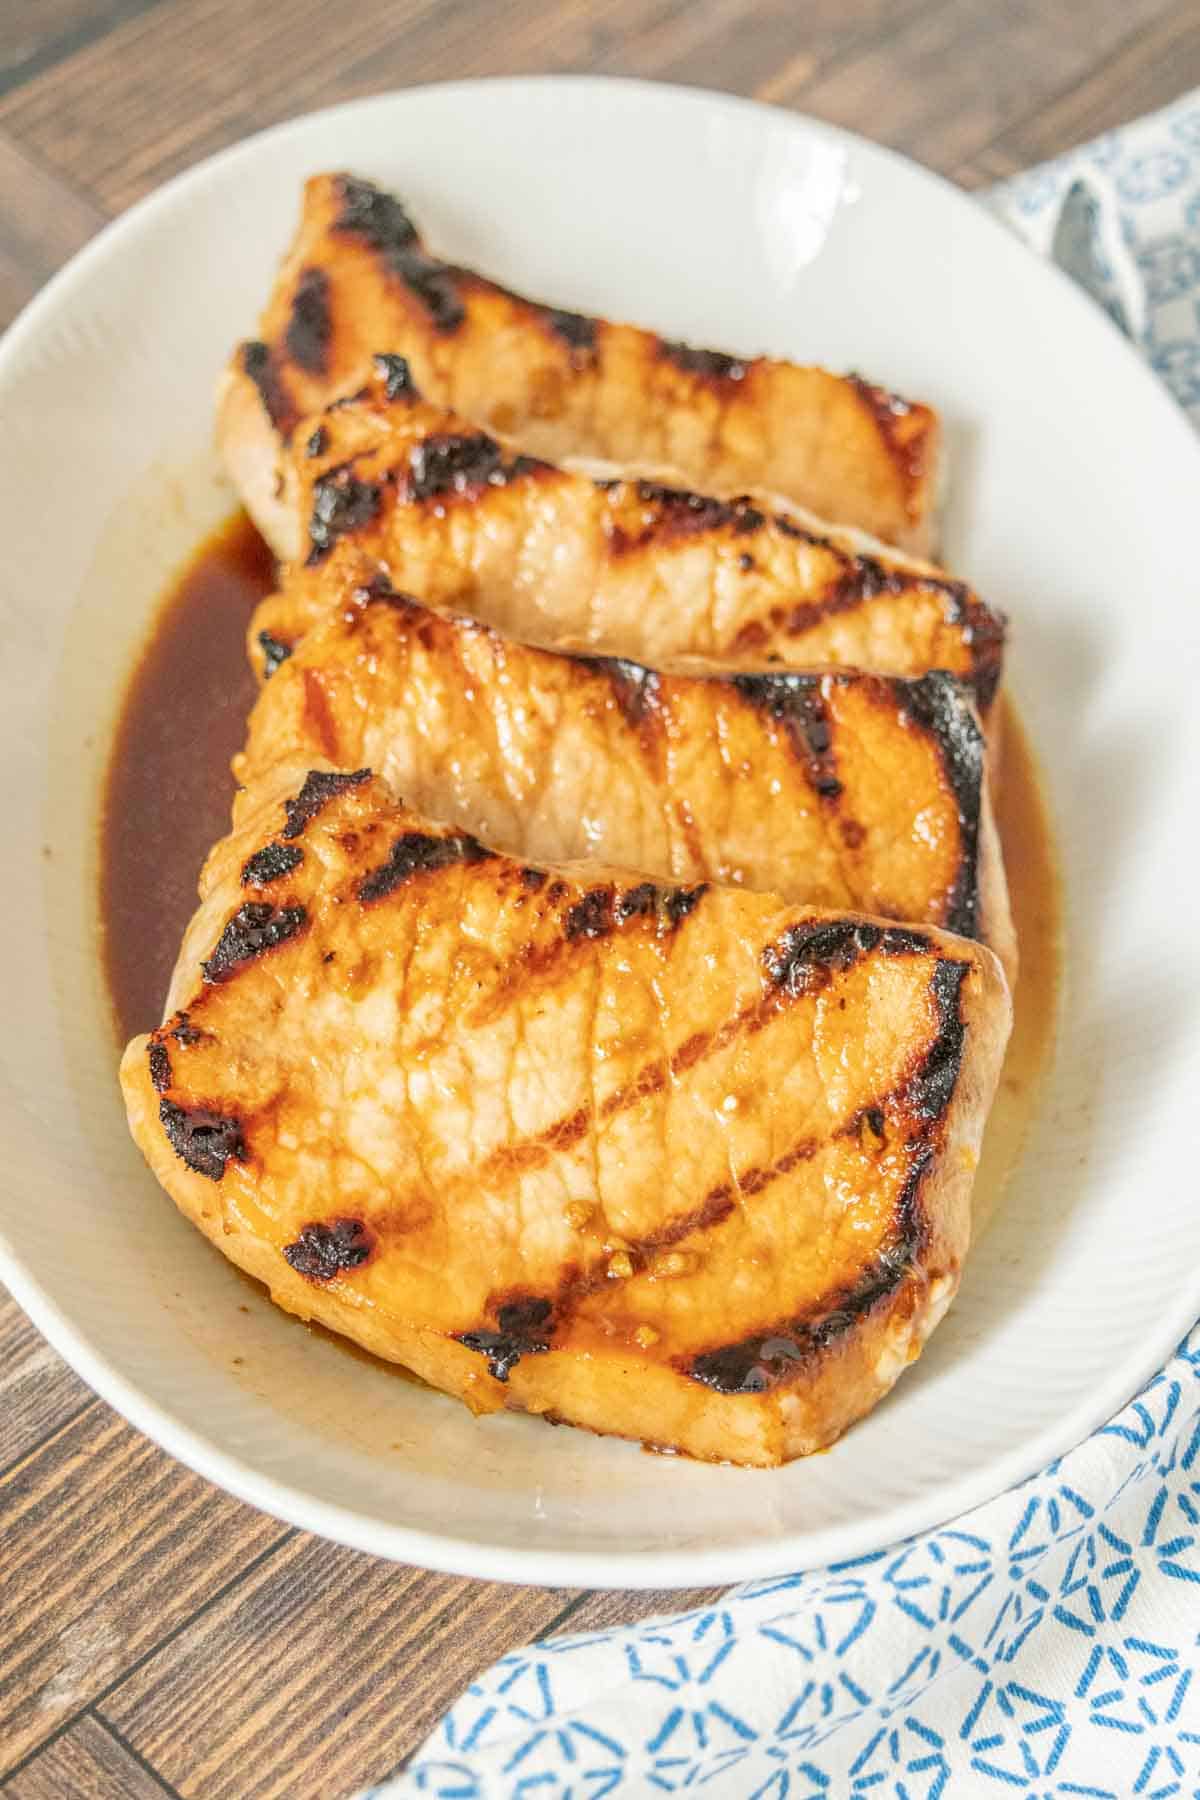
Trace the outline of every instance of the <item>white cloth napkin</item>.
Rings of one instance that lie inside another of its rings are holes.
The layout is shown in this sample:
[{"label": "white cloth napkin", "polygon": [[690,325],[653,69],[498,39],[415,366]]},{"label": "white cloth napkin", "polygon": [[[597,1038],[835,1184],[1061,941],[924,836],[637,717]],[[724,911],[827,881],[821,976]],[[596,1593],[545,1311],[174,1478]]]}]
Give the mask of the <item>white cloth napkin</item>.
[{"label": "white cloth napkin", "polygon": [[[1200,1326],[1161,1374],[1110,1424],[1034,1479],[947,1526],[850,1564],[740,1587],[713,1607],[620,1630],[548,1641],[506,1656],[467,1690],[400,1778],[372,1792],[378,1800],[421,1794],[448,1800],[597,1800],[608,1794],[651,1796],[698,1788],[734,1800],[947,1800],[988,1794],[1159,1800],[1200,1797]],[[1005,185],[991,202],[1036,247],[1068,268],[1137,342],[1200,429],[1200,90],[1170,108]]]}]

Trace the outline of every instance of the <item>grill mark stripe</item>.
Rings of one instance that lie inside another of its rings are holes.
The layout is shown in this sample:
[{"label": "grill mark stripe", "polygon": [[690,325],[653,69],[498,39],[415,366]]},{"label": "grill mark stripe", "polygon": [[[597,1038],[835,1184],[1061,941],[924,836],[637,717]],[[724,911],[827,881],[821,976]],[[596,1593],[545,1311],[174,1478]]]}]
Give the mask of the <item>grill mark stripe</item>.
[{"label": "grill mark stripe", "polygon": [[[864,1109],[904,1106],[925,1118],[923,1130],[910,1143],[910,1173],[895,1209],[901,1229],[848,1294],[841,1290],[813,1304],[803,1322],[676,1362],[685,1374],[720,1391],[760,1392],[788,1377],[810,1353],[820,1350],[894,1289],[907,1273],[924,1225],[919,1212],[920,1187],[933,1157],[943,1118],[957,1083],[965,1037],[961,1013],[962,990],[970,964],[938,960],[928,978],[939,1029],[916,1070],[884,1095],[869,1099]],[[819,1151],[820,1143],[806,1136],[772,1164],[748,1169],[735,1182],[717,1184],[698,1205],[630,1243],[629,1253],[636,1264],[694,1234],[716,1228],[734,1211],[739,1195],[757,1195]],[[583,1139],[594,1115],[589,1103],[521,1145],[503,1146],[469,1173],[470,1182],[509,1178]],[[670,1058],[672,1071],[693,1066],[744,1032],[758,1031],[804,988],[777,982],[775,988],[716,1033],[691,1039]],[[570,1277],[553,1302],[556,1324],[567,1322],[584,1299],[607,1279],[606,1263]],[[648,1064],[635,1080],[606,1101],[599,1114],[605,1119],[666,1085],[664,1064]],[[244,1158],[245,1148],[236,1121],[210,1116],[232,1137],[199,1171],[219,1181],[226,1156]],[[184,1121],[200,1113],[163,1101],[163,1124],[178,1154],[200,1167],[179,1137]],[[844,967],[863,954],[889,953],[884,932],[868,947],[857,938],[852,951],[840,938],[833,959]],[[894,931],[890,954],[920,953],[920,935]],[[458,1340],[487,1353],[486,1333],[459,1332]],[[829,1139],[845,1133],[864,1111],[860,1103]],[[740,1384],[730,1391],[724,1384],[736,1373]],[[796,1345],[788,1331],[805,1339]]]},{"label": "grill mark stripe", "polygon": [[[890,678],[840,670],[821,675],[793,671],[737,674],[714,672],[682,677],[657,672],[629,659],[572,651],[566,660],[607,690],[667,800],[676,797],[655,759],[659,733],[668,732],[700,682],[714,710],[742,705],[790,748],[798,774],[823,804],[827,840],[839,858],[846,828],[839,809],[845,793],[838,757],[846,704],[857,690],[899,728],[906,717],[915,720],[950,787],[960,830],[959,865],[946,915],[937,922],[966,936],[976,935],[978,901],[978,815],[982,800],[984,739],[964,701],[957,679],[939,671],[917,678]],[[477,637],[495,658],[504,655],[507,641],[501,632],[480,621],[441,618],[379,577],[354,592],[357,608],[384,610],[382,655],[395,648],[400,659],[412,656],[412,633],[444,659],[461,654],[459,641]],[[304,667],[306,722],[317,746],[329,761],[340,761],[335,723],[327,706],[320,663]],[[526,645],[520,649],[529,667],[521,673],[533,690],[542,679],[557,679],[564,654]],[[700,844],[687,844],[701,871],[708,861]],[[409,663],[397,661],[398,676],[411,681]],[[854,871],[842,869],[853,897]]]},{"label": "grill mark stripe", "polygon": [[247,1153],[241,1120],[235,1115],[221,1113],[200,1103],[184,1107],[164,1097],[159,1102],[159,1120],[165,1136],[176,1155],[196,1173],[219,1183],[229,1161],[245,1162]]},{"label": "grill mark stripe", "polygon": [[[501,1181],[548,1162],[553,1154],[569,1148],[587,1134],[593,1119],[602,1124],[666,1088],[669,1080],[720,1053],[742,1035],[753,1036],[770,1024],[795,996],[808,990],[798,986],[793,993],[783,984],[729,1020],[715,1033],[697,1034],[684,1042],[668,1059],[647,1063],[633,1080],[606,1097],[594,1114],[591,1105],[582,1106],[530,1137],[498,1147],[472,1168],[464,1181]],[[865,1109],[883,1107],[913,1089],[919,1070],[886,1095],[867,1098],[847,1120],[846,1129]],[[207,996],[202,991],[191,1004],[193,1014],[201,1009]],[[969,965],[956,963],[937,966],[965,971]]]},{"label": "grill mark stripe", "polygon": [[344,791],[363,784],[371,778],[372,772],[368,767],[349,772],[310,770],[298,794],[284,800],[285,824],[280,835],[287,841],[300,837],[329,801]]},{"label": "grill mark stripe", "polygon": [[[989,706],[998,683],[1005,635],[1005,620],[958,580],[901,568],[887,568],[872,556],[857,556],[780,514],[767,517],[743,500],[722,503],[684,491],[660,490],[661,508],[634,539],[613,522],[605,532],[607,560],[614,563],[636,551],[682,540],[684,522],[689,543],[710,537],[715,552],[721,548],[723,534],[732,525],[738,535],[756,536],[767,530],[826,551],[839,568],[822,595],[771,607],[762,617],[747,621],[730,649],[751,648],[772,631],[798,637],[831,617],[864,609],[877,599],[929,594],[941,599],[947,623],[962,628],[970,681],[982,708]],[[601,481],[595,485],[605,488],[610,512],[617,504],[611,496],[621,484]],[[642,482],[638,495],[649,502],[654,491]]]},{"label": "grill mark stripe", "polygon": [[912,517],[912,496],[924,476],[929,442],[928,428],[910,435],[904,432],[903,422],[922,409],[852,372],[845,378],[874,424],[904,486],[907,512]]},{"label": "grill mark stripe", "polygon": [[[961,992],[970,964],[939,961],[931,973],[929,984],[937,1019],[937,1035],[915,1070],[906,1074],[885,1092],[862,1101],[827,1136],[831,1142],[855,1129],[864,1112],[896,1110],[923,1113],[925,1123],[911,1145],[911,1154],[922,1175],[933,1154],[934,1140],[953,1094],[966,1038],[961,1018]],[[628,1253],[635,1259],[671,1246],[696,1231],[714,1228],[733,1212],[738,1194],[755,1195],[819,1152],[822,1143],[806,1136],[772,1164],[746,1170],[737,1181],[716,1185],[697,1206],[630,1242]],[[587,1105],[521,1146],[504,1147],[461,1179],[469,1182],[515,1174],[548,1161],[558,1132],[569,1130],[568,1144],[578,1141],[587,1131],[593,1109]],[[737,1035],[738,1028],[759,1029],[782,1009],[775,997],[742,1013],[726,1028],[708,1038],[690,1039],[688,1067]],[[665,1064],[648,1064],[636,1080],[608,1098],[598,1111],[601,1121],[666,1086]],[[574,1307],[608,1279],[602,1264],[562,1285],[554,1302],[556,1318],[565,1323]],[[897,1216],[914,1214],[920,1184],[911,1176],[896,1203]],[[536,1154],[530,1159],[520,1153],[526,1146]]]},{"label": "grill mark stripe", "polygon": [[595,363],[597,354],[598,322],[595,318],[576,312],[535,305],[534,311],[540,322],[567,350],[573,368],[582,369]]},{"label": "grill mark stripe", "polygon": [[[810,1359],[846,1333],[881,1300],[887,1298],[902,1281],[920,1247],[919,1228],[911,1230],[902,1222],[900,1231],[880,1250],[854,1286],[830,1290],[813,1302],[804,1316],[791,1319],[776,1329],[752,1334],[748,1338],[675,1361],[674,1366],[700,1384],[724,1395],[764,1394],[796,1374]],[[907,1186],[896,1211],[901,1214],[908,1187],[918,1188],[932,1158],[932,1146],[922,1144],[915,1153]]]},{"label": "grill mark stripe", "polygon": [[406,288],[418,302],[433,333],[450,337],[460,328],[467,315],[459,291],[470,283],[463,273],[428,253],[410,216],[396,198],[369,183],[347,175],[338,176],[340,212],[332,228],[334,232],[353,236],[379,259],[384,270]]},{"label": "grill mark stripe", "polygon": [[[643,1258],[673,1246],[695,1233],[713,1229],[734,1213],[739,1195],[757,1195],[818,1153],[821,1145],[809,1135],[798,1141],[772,1163],[748,1169],[734,1181],[722,1182],[710,1189],[697,1205],[658,1226],[651,1232],[628,1240],[628,1253],[632,1259]],[[573,1299],[584,1297],[609,1280],[605,1269],[573,1278],[570,1291]]]},{"label": "grill mark stripe", "polygon": [[[660,1061],[645,1065],[634,1080],[608,1097],[598,1110],[597,1118],[603,1122],[664,1088],[669,1075],[681,1073],[716,1054],[743,1034],[752,1035],[764,1028],[789,1000],[808,990],[805,984],[794,985],[789,976],[766,964],[772,982],[761,998],[724,1024],[715,1034],[697,1034],[678,1047],[667,1064]],[[585,1136],[593,1115],[591,1106],[573,1112],[522,1143],[502,1146],[472,1172],[472,1180],[485,1172],[497,1178],[541,1162]],[[860,956],[877,952],[898,955],[926,953],[931,945],[925,936],[899,928],[850,928],[851,938],[832,947],[830,962],[843,969]],[[288,822],[283,838],[296,838],[332,795],[367,779],[371,771],[363,770],[350,775],[310,772],[299,797],[286,803]],[[955,1001],[968,965],[938,963],[930,985],[945,967],[958,972],[954,989]],[[217,977],[223,981],[236,971],[232,966]],[[942,1105],[948,1104],[954,1088],[952,1080]],[[694,898],[680,916],[684,919],[697,902]],[[787,936],[804,929],[797,925]],[[746,1177],[740,1184],[746,1192]],[[773,951],[768,945],[764,958]]]},{"label": "grill mark stripe", "polygon": [[266,681],[276,673],[280,666],[294,654],[294,647],[273,635],[265,629],[258,632],[258,642],[263,655],[263,676]]},{"label": "grill mark stripe", "polygon": [[295,1272],[314,1282],[323,1283],[334,1281],[341,1275],[356,1270],[369,1261],[376,1246],[375,1235],[361,1218],[338,1217],[328,1220],[318,1220],[305,1224],[294,1241],[283,1246],[282,1255]]},{"label": "grill mark stripe", "polygon": [[968,937],[979,935],[979,831],[983,792],[986,740],[965,699],[960,684],[952,675],[936,670],[916,679],[892,683],[903,708],[911,713],[936,747],[942,770],[956,806],[960,835],[959,868],[947,904],[946,929]]},{"label": "grill mark stripe", "polygon": [[309,925],[306,910],[301,904],[278,907],[269,902],[248,901],[243,903],[227,921],[210,956],[201,963],[204,982],[210,986],[223,985],[267,954],[304,933]]},{"label": "grill mark stripe", "polygon": [[650,728],[661,710],[661,692],[663,677],[656,671],[631,659],[575,653],[553,652],[553,656],[567,655],[570,661],[591,673],[603,676],[609,684],[616,705],[625,723],[633,729]]},{"label": "grill mark stripe", "polygon": [[325,559],[339,539],[371,525],[377,517],[382,504],[382,489],[379,483],[364,480],[356,473],[353,459],[326,470],[313,484],[311,496],[312,504],[308,527],[310,546],[304,566],[315,566]]},{"label": "grill mark stripe", "polygon": [[253,383],[272,426],[286,444],[297,422],[298,414],[279,367],[276,355],[267,344],[259,340],[251,340],[241,344],[238,356],[243,372]]},{"label": "grill mark stripe", "polygon": [[610,1094],[601,1105],[598,1117],[603,1121],[634,1105],[640,1100],[663,1090],[667,1083],[667,1067],[661,1061],[644,1066],[634,1081]]},{"label": "grill mark stripe", "polygon": [[782,728],[808,785],[821,801],[836,801],[844,789],[838,773],[836,734],[823,691],[826,679],[817,675],[795,674],[734,676],[729,683],[750,707]]},{"label": "grill mark stripe", "polygon": [[568,1149],[586,1135],[591,1122],[591,1106],[584,1106],[532,1137],[511,1145],[500,1145],[472,1169],[470,1180],[489,1182],[545,1165],[554,1154]]},{"label": "grill mark stripe", "polygon": [[[453,1338],[488,1357],[492,1374],[502,1382],[524,1354],[541,1354],[553,1348],[553,1334],[570,1323],[582,1302],[608,1283],[607,1255],[589,1269],[568,1274],[551,1296],[534,1297],[530,1303],[539,1308],[537,1341],[522,1343],[518,1334],[497,1333],[486,1326],[454,1331]],[[658,1227],[654,1232],[629,1240],[627,1252],[636,1270],[646,1259],[694,1234],[716,1228],[735,1211],[738,1195],[759,1193],[816,1153],[818,1146],[814,1139],[804,1138],[772,1164],[746,1171],[736,1183],[721,1183],[708,1192],[697,1206]],[[502,1369],[496,1366],[497,1351],[503,1349]]]},{"label": "grill mark stripe", "polygon": [[[909,1170],[895,1207],[896,1232],[850,1289],[833,1290],[810,1305],[805,1314],[763,1332],[675,1361],[675,1366],[702,1384],[724,1393],[764,1393],[797,1372],[809,1358],[842,1335],[901,1283],[921,1249],[927,1226],[920,1204],[922,1187],[943,1138],[945,1114],[957,1086],[967,1029],[961,1015],[962,992],[970,964],[948,960],[937,963],[928,983],[938,1025],[934,1039],[915,1071],[868,1105],[886,1114],[889,1107],[916,1114],[923,1124],[907,1143]],[[866,1109],[858,1107],[839,1129],[846,1133]]]},{"label": "grill mark stripe", "polygon": [[[967,963],[939,961],[931,973],[929,984],[938,1017],[938,1036],[916,1069],[883,1094],[863,1100],[830,1135],[830,1139],[846,1132],[866,1111],[902,1107],[917,1108],[938,1098],[937,1112],[927,1112],[928,1129],[935,1128],[953,1095],[966,1032],[959,1019],[961,989],[970,967]],[[715,1034],[699,1034],[685,1043],[670,1059],[645,1065],[636,1079],[608,1097],[598,1110],[598,1121],[605,1121],[666,1087],[669,1072],[678,1074],[724,1049],[740,1034],[754,1035],[778,1015],[786,1003],[777,992],[744,1010]],[[578,1123],[592,1111],[587,1106],[539,1134],[533,1142],[539,1146],[551,1144],[555,1134],[567,1124],[575,1128],[572,1142],[584,1134]],[[947,1083],[942,1045],[949,1034],[954,1034],[954,1075]],[[680,1237],[670,1222],[643,1242],[660,1245]],[[742,1192],[759,1192],[765,1181],[756,1182],[760,1172],[750,1171],[738,1179]],[[771,1168],[778,1173],[787,1172],[800,1158],[795,1148]],[[700,1212],[720,1195],[734,1192],[731,1184],[712,1191],[695,1211]],[[804,1156],[813,1155],[820,1146],[806,1138]]]},{"label": "grill mark stripe", "polygon": [[632,1241],[631,1249],[636,1255],[671,1247],[697,1232],[708,1230],[723,1222],[735,1209],[738,1195],[757,1195],[805,1161],[816,1155],[821,1146],[813,1138],[807,1137],[800,1140],[773,1163],[748,1169],[734,1182],[721,1183],[710,1190],[696,1207],[667,1222],[653,1232]]},{"label": "grill mark stripe", "polygon": [[[730,648],[750,649],[773,631],[797,637],[831,617],[863,609],[876,599],[928,594],[941,598],[947,623],[964,628],[962,638],[971,682],[983,709],[991,703],[999,678],[1005,632],[1004,620],[958,580],[901,568],[887,568],[872,556],[858,556],[780,513],[767,517],[745,498],[724,503],[688,490],[669,490],[641,481],[635,490],[644,504],[658,508],[633,538],[613,517],[605,528],[606,557],[614,563],[634,552],[709,537],[716,553],[731,525],[738,535],[757,536],[767,530],[827,552],[839,567],[820,596],[771,607],[763,617],[747,621]],[[609,514],[617,512],[622,482],[602,479],[595,484],[604,491]]]},{"label": "grill mark stripe", "polygon": [[443,502],[453,497],[474,501],[489,487],[503,487],[523,471],[527,458],[507,458],[496,440],[482,431],[464,432],[439,432],[424,434],[409,450],[407,474],[401,476],[403,498],[415,504],[431,500]]},{"label": "grill mark stripe", "polygon": [[284,341],[287,354],[301,369],[319,377],[327,372],[328,348],[332,327],[329,309],[329,277],[321,267],[306,267],[300,273],[292,300]]},{"label": "grill mark stripe", "polygon": [[[742,1011],[714,1033],[699,1033],[684,1041],[668,1059],[646,1063],[634,1079],[608,1096],[594,1114],[601,1124],[666,1088],[669,1078],[684,1073],[730,1046],[740,1035],[753,1036],[770,1024],[793,998],[808,990],[800,984],[792,990],[785,982]],[[585,1135],[594,1117],[590,1105],[575,1110],[532,1136],[497,1148],[470,1171],[469,1181],[498,1178],[546,1163],[554,1151],[567,1149]],[[911,1092],[920,1074],[919,1070],[885,1095],[867,1099],[849,1116],[843,1129],[848,1129],[867,1109],[881,1108]],[[963,972],[954,979],[960,985],[969,965],[958,963],[938,964],[931,979],[932,986],[944,968]],[[892,950],[891,954],[922,953],[918,940]],[[193,1014],[202,1007],[207,997],[202,991],[190,1005]]]},{"label": "grill mark stripe", "polygon": [[[672,489],[653,483],[597,478],[593,484],[600,494],[605,514],[602,536],[604,562],[615,569],[634,552],[674,546],[682,551],[707,538],[719,555],[730,530],[749,541],[768,530],[828,552],[838,567],[821,595],[773,606],[746,622],[727,649],[737,652],[750,650],[774,633],[798,637],[831,617],[866,609],[873,601],[931,594],[941,601],[947,625],[960,629],[966,664],[961,678],[969,682],[983,711],[991,704],[1000,678],[1006,622],[963,583],[947,577],[885,566],[869,555],[858,556],[781,514],[767,516],[745,497],[724,502],[688,489]],[[445,435],[429,429],[416,434],[411,449],[378,473],[377,479],[407,504],[422,496],[411,488],[410,456]],[[632,486],[639,502],[653,511],[634,537],[619,522],[623,497]],[[571,483],[571,473],[523,458],[517,461]],[[469,488],[474,505],[487,507],[489,483],[480,481]]]},{"label": "grill mark stripe", "polygon": [[469,835],[438,837],[422,832],[406,831],[393,841],[387,860],[362,879],[356,890],[357,897],[362,904],[372,904],[386,898],[414,877],[461,865],[468,865],[490,860],[492,854]]},{"label": "grill mark stripe", "polygon": [[684,342],[658,338],[656,348],[658,357],[681,372],[715,384],[737,384],[744,380],[758,359],[738,357],[728,353],[696,347]]},{"label": "grill mark stripe", "polygon": [[303,860],[303,852],[298,846],[286,845],[272,841],[249,857],[240,871],[239,881],[241,886],[265,887],[294,871]]}]

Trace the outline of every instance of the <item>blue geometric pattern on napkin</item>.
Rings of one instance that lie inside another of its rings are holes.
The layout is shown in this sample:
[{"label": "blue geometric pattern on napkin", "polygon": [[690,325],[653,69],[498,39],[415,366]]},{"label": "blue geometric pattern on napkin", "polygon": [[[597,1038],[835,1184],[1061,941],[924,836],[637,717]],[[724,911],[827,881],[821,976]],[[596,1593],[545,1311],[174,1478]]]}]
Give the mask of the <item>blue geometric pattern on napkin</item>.
[{"label": "blue geometric pattern on napkin", "polygon": [[1160,113],[1102,137],[995,190],[990,201],[1034,246],[1060,263],[1105,307],[1138,345],[1200,430],[1200,93],[1192,93]]},{"label": "blue geometric pattern on napkin", "polygon": [[[449,1800],[581,1800],[703,1791],[732,1800],[944,1800],[996,1794],[1039,1800],[1200,1800],[1200,1327],[1165,1369],[1112,1423],[1035,1478],[955,1522],[889,1549],[829,1569],[745,1585],[711,1607],[629,1628],[554,1640],[511,1654],[473,1683],[398,1780],[373,1791],[378,1800],[418,1794]],[[1200,429],[1200,94],[1006,185],[992,201],[1037,247],[1061,261],[1138,343]]]}]

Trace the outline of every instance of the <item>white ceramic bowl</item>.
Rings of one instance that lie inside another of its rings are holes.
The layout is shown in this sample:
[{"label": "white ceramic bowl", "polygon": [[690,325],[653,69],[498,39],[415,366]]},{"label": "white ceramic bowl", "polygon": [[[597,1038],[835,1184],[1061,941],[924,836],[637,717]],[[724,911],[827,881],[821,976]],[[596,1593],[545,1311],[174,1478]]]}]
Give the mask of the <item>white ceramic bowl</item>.
[{"label": "white ceramic bowl", "polygon": [[[767,1574],[861,1554],[986,1499],[1065,1450],[1121,1404],[1200,1312],[1199,936],[1178,908],[1195,875],[1200,713],[1195,701],[1200,614],[1193,541],[1200,502],[1200,449],[1158,385],[1093,306],[960,194],[886,153],[789,115],[716,96],[614,82],[544,80],[464,84],[379,98],[286,125],[196,168],[115,223],[47,287],[0,347],[0,763],[6,775],[2,1183],[0,1271],[50,1340],[97,1390],[174,1455],[260,1508],[368,1551],[476,1575],[585,1584],[688,1584]],[[1011,681],[1048,775],[1065,869],[1068,931],[1065,1026],[1033,1136],[998,1220],[972,1260],[959,1301],[923,1359],[880,1410],[827,1455],[768,1474],[691,1465],[511,1416],[475,1421],[458,1405],[339,1354],[260,1302],[174,1212],[126,1139],[96,948],[96,808],[120,683],[165,577],[232,504],[209,449],[213,381],[233,341],[249,332],[293,223],[302,176],[346,166],[399,188],[442,249],[557,304],[638,320],[700,343],[857,367],[946,409],[953,457],[950,548],[987,596],[1014,615]]]}]

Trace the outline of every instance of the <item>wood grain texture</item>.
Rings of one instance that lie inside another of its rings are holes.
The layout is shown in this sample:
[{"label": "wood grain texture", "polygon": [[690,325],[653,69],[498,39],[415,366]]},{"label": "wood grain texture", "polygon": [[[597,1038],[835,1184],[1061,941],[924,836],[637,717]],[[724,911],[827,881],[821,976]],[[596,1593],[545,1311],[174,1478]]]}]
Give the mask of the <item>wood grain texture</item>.
[{"label": "wood grain texture", "polygon": [[47,279],[99,229],[107,216],[95,205],[37,163],[13,141],[0,132],[0,329],[4,328]]},{"label": "wood grain texture", "polygon": [[[761,96],[793,105],[828,121],[857,129],[938,169],[949,170],[993,141],[1014,120],[1033,114],[1076,86],[1092,70],[1172,9],[1169,0],[1087,0],[1085,29],[1079,12],[1044,5],[1044,0],[1011,0],[999,10],[995,0],[940,0],[919,8],[885,35],[799,83],[767,82]],[[1123,114],[1130,117],[1140,109],[1135,105]]]},{"label": "wood grain texture", "polygon": [[732,0],[671,18],[667,27],[648,36],[640,53],[653,59],[653,66],[636,70],[664,79],[769,99],[775,86],[801,86],[846,57],[891,37],[928,0],[860,0],[850,7],[835,0],[813,0],[804,7],[801,26],[794,0],[762,0],[751,9]]},{"label": "wood grain texture", "polygon": [[1154,9],[1159,15],[1147,20],[1134,8],[1141,22],[1129,32],[1114,53],[1060,93],[1053,101],[1003,129],[978,160],[980,181],[1004,179],[1031,165],[1167,104],[1180,93],[1200,85],[1200,4]]},{"label": "wood grain texture", "polygon": [[108,1695],[99,1708],[187,1800],[281,1800],[293,1794],[338,1794],[384,1777],[418,1746],[456,1695],[500,1654],[549,1632],[589,1631],[712,1599],[719,1591],[590,1594],[470,1582],[384,1564],[313,1539],[297,1537]]},{"label": "wood grain texture", "polygon": [[156,0],[36,0],[36,4],[12,4],[0,8],[0,93],[8,90],[31,78],[41,70],[63,60],[115,26],[123,18],[152,4]]},{"label": "wood grain texture", "polygon": [[332,10],[325,0],[276,0],[271,6],[249,6],[242,0],[176,0],[124,23],[76,56],[31,80],[0,103],[0,126],[107,209],[118,211],[152,186],[209,151],[287,115],[336,97],[336,71],[368,63],[415,18],[435,13],[438,0],[365,0],[364,4]]},{"label": "wood grain texture", "polygon": [[[844,124],[914,155],[971,187],[990,182],[1167,101],[1200,79],[1200,11],[1195,0],[1077,0],[1068,8],[1030,0],[717,0],[364,0],[342,9],[314,0],[40,0],[0,8],[0,327],[108,217],[195,160],[285,116],[380,89],[460,76],[551,70],[643,75],[752,94]],[[463,1685],[495,1657],[541,1634],[600,1629],[715,1599],[717,1593],[596,1594],[509,1588],[400,1569],[287,1530],[196,1480],[105,1409],[0,1296],[0,1781],[6,1800],[143,1800],[175,1792],[189,1800],[334,1800],[400,1766]]]},{"label": "wood grain texture", "polygon": [[[1174,0],[1089,0],[1065,12],[1033,0],[1012,0],[999,12],[992,0],[863,0],[844,5],[822,0],[801,10],[776,0],[749,7],[728,0],[487,0],[373,0],[333,13],[324,0],[275,0],[270,7],[248,7],[240,0],[160,0],[0,98],[0,127],[57,176],[104,211],[118,211],[171,174],[241,136],[313,106],[396,86],[461,76],[548,70],[639,74],[749,92],[864,131],[949,172],[1025,118],[1093,80],[1114,99],[1120,91],[1105,69],[1117,53],[1140,72],[1135,99],[1118,101],[1123,117],[1170,97],[1181,84],[1171,78],[1170,45],[1189,33],[1196,9]],[[1146,37],[1161,45],[1167,64],[1137,47]]]},{"label": "wood grain texture", "polygon": [[222,1494],[161,1453],[104,1407],[91,1406],[0,1480],[0,1576],[4,1628],[0,1638],[0,1775],[9,1770],[54,1729],[85,1708],[143,1654],[194,1615],[255,1557],[284,1540],[283,1527]]},{"label": "wood grain texture", "polygon": [[7,1291],[0,1287],[0,1475],[12,1469],[40,1443],[69,1422],[86,1407],[99,1404],[85,1384],[73,1374],[30,1323]]},{"label": "wood grain texture", "polygon": [[54,1740],[4,1786],[5,1800],[160,1800],[174,1791],[104,1724],[87,1713],[63,1735]]},{"label": "wood grain texture", "polygon": [[706,1608],[720,1599],[725,1591],[720,1586],[675,1591],[663,1589],[634,1593],[619,1591],[599,1591],[584,1595],[554,1633],[572,1635],[604,1630],[649,1620],[661,1615]]},{"label": "wood grain texture", "polygon": [[284,1796],[347,1793],[387,1772],[421,1741],[454,1695],[499,1654],[547,1629],[573,1596],[568,1592],[469,1582],[397,1567],[309,1538],[296,1538],[107,1696],[101,1710],[187,1800],[284,1800]]}]

